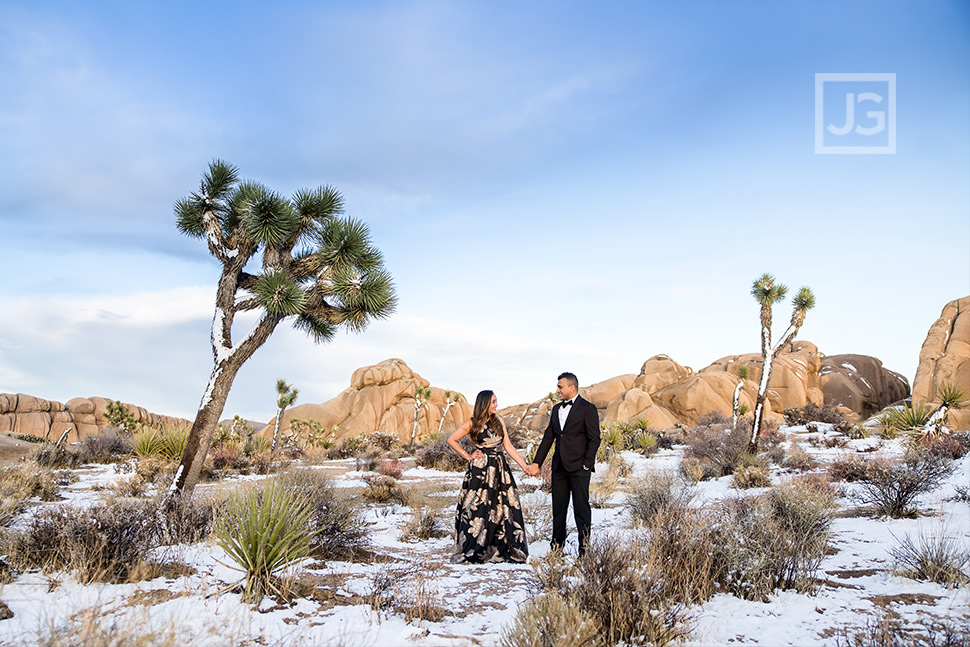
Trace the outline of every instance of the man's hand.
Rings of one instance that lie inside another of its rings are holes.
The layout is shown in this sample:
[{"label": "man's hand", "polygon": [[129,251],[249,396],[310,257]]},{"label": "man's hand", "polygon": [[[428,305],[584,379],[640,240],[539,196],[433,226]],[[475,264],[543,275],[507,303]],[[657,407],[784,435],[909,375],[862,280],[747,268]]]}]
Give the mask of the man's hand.
[{"label": "man's hand", "polygon": [[525,470],[526,474],[530,476],[538,476],[540,473],[540,468],[537,464],[533,463],[527,466]]}]

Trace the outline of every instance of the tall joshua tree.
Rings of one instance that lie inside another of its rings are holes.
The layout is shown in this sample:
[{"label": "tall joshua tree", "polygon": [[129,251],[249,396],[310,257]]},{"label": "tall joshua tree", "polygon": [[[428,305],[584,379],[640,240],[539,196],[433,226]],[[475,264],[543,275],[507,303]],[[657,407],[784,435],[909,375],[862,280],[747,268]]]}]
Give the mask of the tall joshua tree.
[{"label": "tall joshua tree", "polygon": [[763,363],[752,427],[752,434],[748,447],[750,453],[756,453],[764,416],[764,408],[767,397],[768,386],[773,366],[773,361],[783,347],[792,341],[803,323],[806,314],[815,304],[815,298],[809,287],[802,287],[792,300],[793,310],[789,326],[775,346],[771,346],[772,307],[787,295],[787,287],[776,282],[773,276],[766,273],[753,282],[751,293],[761,306],[761,351]]},{"label": "tall joshua tree", "polygon": [[[237,168],[217,159],[203,176],[198,191],[176,202],[174,208],[179,232],[206,241],[210,253],[221,263],[211,334],[213,368],[169,495],[188,495],[194,487],[233,382],[240,367],[264,344],[282,321],[289,319],[317,343],[330,340],[339,328],[361,333],[372,320],[388,317],[397,305],[392,276],[384,268],[381,252],[371,244],[366,224],[343,216],[343,197],[332,186],[300,191],[288,199],[253,181],[239,181]],[[259,317],[247,334],[235,339],[233,329],[236,314],[256,311]]]},{"label": "tall joshua tree", "polygon": [[276,450],[279,436],[282,425],[282,420],[284,411],[295,402],[299,394],[299,390],[291,385],[287,384],[284,379],[278,378],[276,384],[276,389],[278,396],[277,403],[278,409],[271,448],[272,452]]},{"label": "tall joshua tree", "polygon": [[463,397],[460,393],[447,390],[444,392],[446,404],[439,423],[438,434],[442,431],[446,416],[451,407],[458,403]]}]

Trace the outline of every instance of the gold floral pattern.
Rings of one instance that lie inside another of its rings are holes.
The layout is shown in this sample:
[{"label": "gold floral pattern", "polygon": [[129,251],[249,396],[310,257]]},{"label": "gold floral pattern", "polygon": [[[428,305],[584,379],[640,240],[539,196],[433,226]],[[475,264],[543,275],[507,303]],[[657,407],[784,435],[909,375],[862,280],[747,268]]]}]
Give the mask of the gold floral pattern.
[{"label": "gold floral pattern", "polygon": [[470,462],[463,482],[456,513],[456,535],[455,552],[451,561],[476,563],[505,561],[525,562],[528,556],[528,548],[522,511],[513,476],[502,445],[503,437],[502,432],[494,433],[487,425],[479,435],[477,446],[484,456],[480,459]]}]

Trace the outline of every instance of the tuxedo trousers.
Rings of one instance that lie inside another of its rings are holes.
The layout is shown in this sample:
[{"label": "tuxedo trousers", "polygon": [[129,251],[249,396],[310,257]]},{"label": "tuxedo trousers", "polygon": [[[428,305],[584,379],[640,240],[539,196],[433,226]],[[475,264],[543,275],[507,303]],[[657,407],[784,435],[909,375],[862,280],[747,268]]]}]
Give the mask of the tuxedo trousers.
[{"label": "tuxedo trousers", "polygon": [[589,501],[589,490],[591,471],[582,469],[574,472],[566,471],[559,461],[555,461],[552,471],[551,491],[552,495],[553,521],[552,549],[560,549],[564,547],[567,533],[566,526],[568,508],[571,498],[578,535],[580,556],[584,554],[589,542],[591,527],[591,509]]}]

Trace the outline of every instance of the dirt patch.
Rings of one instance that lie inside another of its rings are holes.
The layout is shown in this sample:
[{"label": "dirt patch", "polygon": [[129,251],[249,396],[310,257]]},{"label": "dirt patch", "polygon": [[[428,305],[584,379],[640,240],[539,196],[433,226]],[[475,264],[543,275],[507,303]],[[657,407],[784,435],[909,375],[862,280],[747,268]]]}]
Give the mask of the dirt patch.
[{"label": "dirt patch", "polygon": [[829,575],[843,579],[851,579],[872,576],[886,571],[886,569],[860,569],[856,570],[837,570],[825,571],[827,575]]},{"label": "dirt patch", "polygon": [[898,604],[909,605],[920,604],[924,605],[935,606],[937,601],[943,596],[935,596],[926,594],[912,593],[888,595],[880,595],[863,598],[871,601],[876,605],[884,609],[894,603]]},{"label": "dirt patch", "polygon": [[126,601],[126,606],[151,606],[169,601],[173,599],[190,595],[188,592],[175,593],[167,589],[153,589],[148,591],[137,591]]},{"label": "dirt patch", "polygon": [[6,434],[0,434],[0,467],[18,462],[24,459],[28,456],[34,453],[39,445],[20,440]]},{"label": "dirt patch", "polygon": [[836,589],[840,588],[847,589],[855,589],[860,590],[864,588],[857,585],[848,584],[827,579],[810,578],[810,583],[814,586],[822,587],[823,586]]}]

